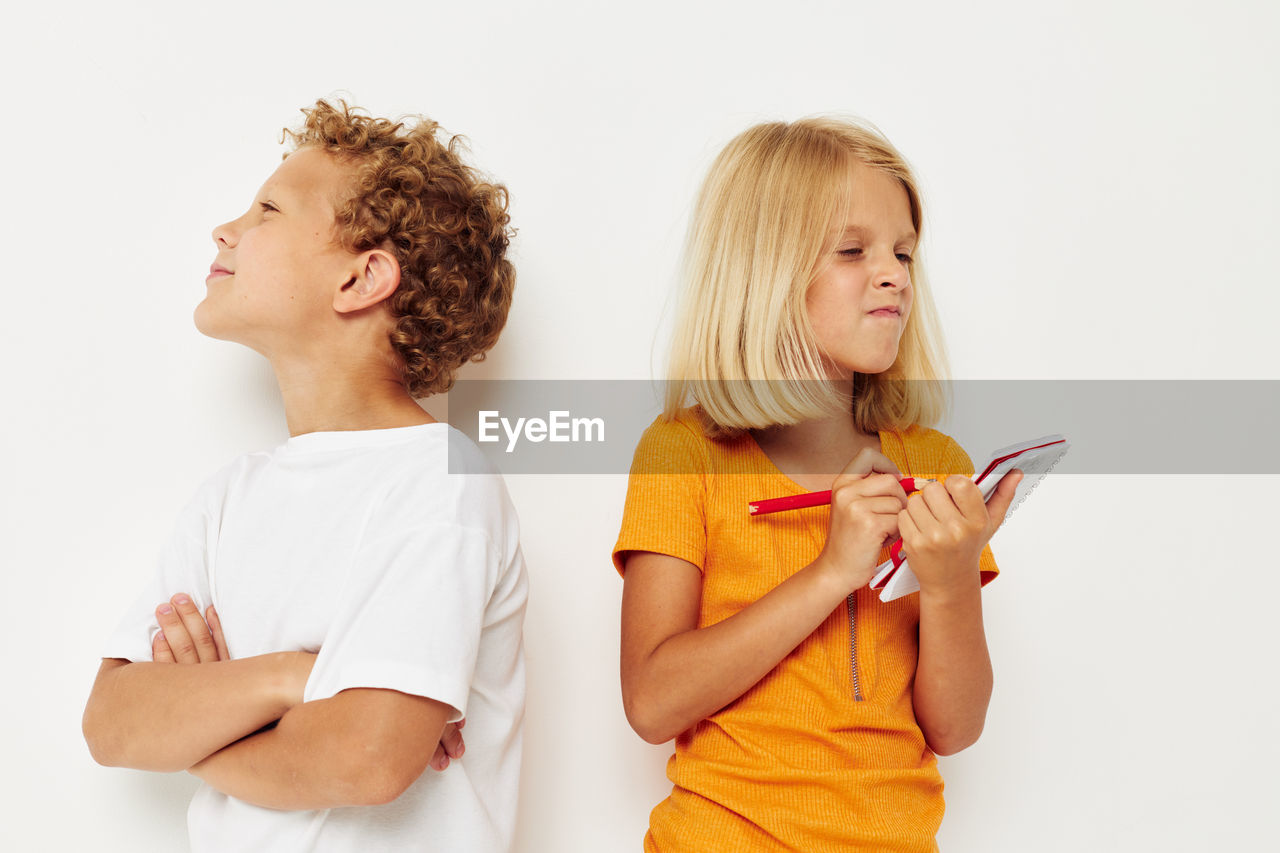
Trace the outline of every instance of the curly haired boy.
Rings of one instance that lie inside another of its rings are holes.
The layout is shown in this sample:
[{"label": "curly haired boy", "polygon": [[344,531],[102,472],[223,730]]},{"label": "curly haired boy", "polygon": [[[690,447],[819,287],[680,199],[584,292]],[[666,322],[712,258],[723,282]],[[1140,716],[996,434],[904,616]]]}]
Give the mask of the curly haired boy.
[{"label": "curly haired boy", "polygon": [[[527,586],[516,517],[502,481],[465,437],[423,411],[414,399],[447,390],[462,363],[482,358],[505,324],[514,285],[506,191],[463,164],[456,138],[442,141],[436,124],[422,117],[406,126],[319,100],[291,139],[295,145],[243,215],[213,230],[217,253],[194,319],[201,333],[246,345],[268,358],[280,385],[290,439],[275,450],[244,455],[206,482],[183,512],[152,580],[110,639],[84,715],[84,736],[99,763],[160,771],[186,770],[203,780],[188,812],[193,850],[507,850],[513,839],[524,695],[522,628]],[[458,733],[466,714],[466,758],[443,771],[465,749]]]}]

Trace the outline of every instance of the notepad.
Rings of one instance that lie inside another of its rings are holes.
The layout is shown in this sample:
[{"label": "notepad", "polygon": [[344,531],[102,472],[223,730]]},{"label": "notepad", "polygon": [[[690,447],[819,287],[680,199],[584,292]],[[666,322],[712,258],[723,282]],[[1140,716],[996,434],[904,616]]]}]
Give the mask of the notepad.
[{"label": "notepad", "polygon": [[[991,496],[1004,475],[1016,467],[1025,474],[1006,515],[1006,520],[1065,454],[1070,447],[1064,436],[1055,434],[1015,444],[995,451],[973,477],[985,500]],[[919,590],[919,582],[909,566],[909,556],[903,557],[900,552],[902,542],[898,540],[891,549],[891,557],[877,568],[877,573],[870,583],[870,588],[880,591],[880,601],[891,601]]]}]

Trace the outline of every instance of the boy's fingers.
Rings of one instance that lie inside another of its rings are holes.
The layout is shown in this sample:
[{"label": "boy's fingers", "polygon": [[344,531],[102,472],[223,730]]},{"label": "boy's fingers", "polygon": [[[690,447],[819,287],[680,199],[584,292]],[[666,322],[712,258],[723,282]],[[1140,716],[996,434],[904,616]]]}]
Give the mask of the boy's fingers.
[{"label": "boy's fingers", "polygon": [[428,765],[432,770],[441,771],[447,768],[449,760],[442,742],[437,744],[435,751]]},{"label": "boy's fingers", "polygon": [[218,661],[218,651],[208,626],[193,601],[183,592],[172,597],[171,601],[190,637],[195,650],[198,662]]},{"label": "boy's fingers", "polygon": [[179,614],[170,602],[163,602],[156,610],[156,617],[162,633],[175,662],[180,664],[199,663],[199,658],[195,646]]},{"label": "boy's fingers", "polygon": [[230,657],[220,621],[213,605],[211,605],[207,608],[206,615],[206,620],[211,630],[219,660],[229,660]]},{"label": "boy's fingers", "polygon": [[465,750],[465,746],[462,735],[457,725],[450,724],[445,727],[440,743],[444,749],[449,758],[461,758]]},{"label": "boy's fingers", "polygon": [[174,656],[168,644],[162,631],[156,633],[152,643],[153,661],[163,663],[171,663],[175,662]]}]

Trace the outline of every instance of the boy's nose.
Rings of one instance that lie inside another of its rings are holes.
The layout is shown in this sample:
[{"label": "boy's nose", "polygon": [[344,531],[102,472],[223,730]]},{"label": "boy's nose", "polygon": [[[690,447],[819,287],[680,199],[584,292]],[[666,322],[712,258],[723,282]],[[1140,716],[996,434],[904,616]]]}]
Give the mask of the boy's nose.
[{"label": "boy's nose", "polygon": [[217,248],[228,247],[235,245],[235,236],[234,221],[230,221],[219,225],[214,228],[211,235]]}]

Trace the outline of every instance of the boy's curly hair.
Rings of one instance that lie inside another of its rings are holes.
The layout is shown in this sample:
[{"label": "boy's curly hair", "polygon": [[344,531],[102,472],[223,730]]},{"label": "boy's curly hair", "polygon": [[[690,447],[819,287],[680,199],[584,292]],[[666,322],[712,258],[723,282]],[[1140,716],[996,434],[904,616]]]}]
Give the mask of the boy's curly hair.
[{"label": "boy's curly hair", "polygon": [[322,99],[303,111],[306,121],[300,129],[283,131],[296,148],[313,145],[354,164],[351,197],[335,211],[338,240],[348,251],[359,252],[388,245],[402,268],[400,286],[387,302],[395,322],[389,338],[403,365],[403,379],[409,393],[416,398],[446,391],[453,385],[455,371],[469,360],[481,361],[504,327],[512,298],[515,270],[505,254],[514,231],[510,227],[506,187],[489,181],[461,161],[462,137],[437,138],[438,123],[418,115],[412,125],[371,117],[340,100],[336,107]]}]

